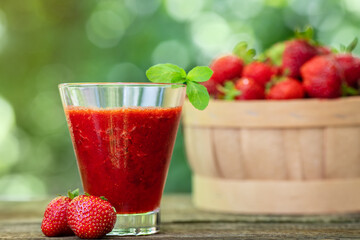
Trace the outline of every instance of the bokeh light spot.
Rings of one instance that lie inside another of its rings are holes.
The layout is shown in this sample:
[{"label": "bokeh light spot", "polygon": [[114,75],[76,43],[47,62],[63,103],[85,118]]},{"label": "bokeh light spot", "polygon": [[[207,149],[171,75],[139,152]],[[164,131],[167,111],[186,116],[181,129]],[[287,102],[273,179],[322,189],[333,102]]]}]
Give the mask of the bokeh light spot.
[{"label": "bokeh light spot", "polygon": [[116,14],[112,11],[98,11],[93,13],[87,23],[86,28],[87,35],[89,39],[92,43],[98,47],[103,48],[108,48],[116,46],[122,37],[126,29],[126,25],[120,16]]},{"label": "bokeh light spot", "polygon": [[166,9],[170,16],[176,20],[181,21],[189,20],[194,18],[195,17],[200,13],[204,6],[204,0],[195,0],[197,1],[189,0],[167,0],[165,3]]},{"label": "bokeh light spot", "polygon": [[358,0],[345,0],[344,3],[345,1],[345,6],[348,11],[355,13],[360,14],[360,1]]},{"label": "bokeh light spot", "polygon": [[17,163],[19,159],[20,152],[20,148],[18,139],[15,137],[13,133],[11,133],[6,136],[6,141],[3,141],[0,145],[0,175],[7,173],[9,169]]},{"label": "bokeh light spot", "polygon": [[15,115],[14,111],[12,107],[5,99],[0,96],[0,144],[2,144],[4,140],[6,140],[7,135],[9,134],[15,122]]},{"label": "bokeh light spot", "polygon": [[128,8],[134,13],[138,15],[150,15],[154,13],[158,8],[161,2],[160,0],[150,0],[152,1],[144,0],[126,0],[125,3]]},{"label": "bokeh light spot", "polygon": [[223,18],[218,15],[214,13],[203,13],[196,18],[192,23],[191,28],[191,35],[196,45],[204,51],[212,52],[216,52],[218,53],[221,48],[222,44],[227,40],[231,32],[231,30],[227,22]]},{"label": "bokeh light spot", "polygon": [[60,98],[57,91],[45,91],[38,94],[30,104],[28,108],[29,110],[29,119],[33,124],[36,128],[37,134],[47,134],[55,132],[65,124],[65,119],[64,114],[61,103]]},{"label": "bokeh light spot", "polygon": [[170,63],[178,65],[182,67],[183,68],[187,68],[190,62],[190,59],[188,51],[186,47],[178,41],[174,40],[170,40],[172,41],[166,41],[159,44],[155,49],[152,55],[152,64],[166,63]]},{"label": "bokeh light spot", "polygon": [[23,201],[34,199],[34,197],[41,198],[46,195],[46,188],[44,183],[37,177],[32,175],[24,174],[14,174],[10,175],[7,175],[0,178],[0,200]]},{"label": "bokeh light spot", "polygon": [[226,3],[228,3],[230,8],[239,19],[247,19],[252,18],[258,15],[263,7],[264,4],[263,0],[250,0],[252,1],[246,0],[230,0]]}]

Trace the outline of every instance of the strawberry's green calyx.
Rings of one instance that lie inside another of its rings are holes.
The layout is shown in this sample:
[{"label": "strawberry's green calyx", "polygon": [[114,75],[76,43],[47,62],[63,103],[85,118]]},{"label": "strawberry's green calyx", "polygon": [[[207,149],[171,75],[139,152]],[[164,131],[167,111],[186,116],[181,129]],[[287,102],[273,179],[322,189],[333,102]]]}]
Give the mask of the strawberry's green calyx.
[{"label": "strawberry's green calyx", "polygon": [[245,42],[240,42],[234,47],[233,52],[233,54],[237,56],[243,60],[245,64],[248,64],[254,61],[254,57],[256,56],[256,50],[254,49],[248,49],[248,44]]},{"label": "strawberry's green calyx", "polygon": [[356,47],[358,43],[358,38],[356,37],[351,41],[353,42],[350,42],[348,46],[341,44],[339,48],[340,49],[332,48],[332,52],[335,53],[352,53],[352,52]]},{"label": "strawberry's green calyx", "polygon": [[349,86],[345,83],[342,83],[341,88],[342,96],[354,96],[359,95],[359,90],[358,90],[355,88]]},{"label": "strawberry's green calyx", "polygon": [[267,50],[261,55],[260,54],[259,58],[261,61],[265,61],[269,59],[272,63],[273,64],[277,66],[281,66],[282,64],[282,56],[285,49],[285,42],[280,42],[275,44]]},{"label": "strawberry's green calyx", "polygon": [[99,198],[105,201],[108,201],[108,199],[103,196],[100,196]]},{"label": "strawberry's green calyx", "polygon": [[79,196],[79,189],[78,188],[73,191],[69,190],[68,193],[68,195],[71,200],[78,196]]},{"label": "strawberry's green calyx", "polygon": [[224,86],[220,86],[219,84],[218,89],[219,91],[224,94],[224,100],[234,100],[237,96],[241,95],[241,91],[237,89],[236,89],[235,85],[232,81],[228,81],[226,82],[225,82]]},{"label": "strawberry's green calyx", "polygon": [[152,82],[157,83],[175,83],[186,84],[187,88],[186,93],[192,105],[196,108],[200,110],[204,110],[207,106],[209,102],[210,97],[207,89],[202,85],[198,83],[205,82],[211,78],[213,71],[209,67],[203,66],[198,66],[189,71],[188,74],[181,68],[175,65],[166,63],[168,64],[158,64],[151,67],[146,71],[146,75],[148,79]]},{"label": "strawberry's green calyx", "polygon": [[295,34],[294,34],[296,39],[304,39],[309,41],[313,41],[314,35],[314,29],[310,26],[306,26],[303,30],[299,28],[297,29],[295,29]]}]

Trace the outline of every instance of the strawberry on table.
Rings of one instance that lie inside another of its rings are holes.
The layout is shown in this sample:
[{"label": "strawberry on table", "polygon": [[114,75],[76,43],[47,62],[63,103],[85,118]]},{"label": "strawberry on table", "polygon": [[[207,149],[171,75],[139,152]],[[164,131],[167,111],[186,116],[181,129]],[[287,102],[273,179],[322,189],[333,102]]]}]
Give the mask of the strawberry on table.
[{"label": "strawberry on table", "polygon": [[59,196],[54,199],[48,204],[46,208],[41,226],[42,231],[46,236],[50,237],[61,236],[74,235],[74,234],[68,225],[67,220],[66,214],[68,206],[72,199],[73,198],[78,195],[78,189],[73,192],[69,192],[69,197],[63,196]]},{"label": "strawberry on table", "polygon": [[333,98],[340,97],[342,93],[341,88],[342,81],[336,61],[332,55],[323,55],[315,57],[309,61],[304,64],[301,69],[301,74],[303,79],[303,83],[305,90],[310,97],[321,98]]},{"label": "strawberry on table", "polygon": [[273,76],[277,73],[277,69],[270,65],[269,63],[257,61],[254,61],[244,67],[242,77],[249,78],[250,78],[254,80],[258,83],[264,86],[266,85],[266,83],[270,81]]},{"label": "strawberry on table", "polygon": [[240,100],[250,100],[263,99],[265,98],[264,87],[260,84],[258,84],[255,80],[248,78],[241,78],[237,80],[235,84],[235,88],[239,91],[239,93],[235,98],[235,99]]},{"label": "strawberry on table", "polygon": [[106,200],[100,197],[93,196],[87,195],[81,195],[74,198],[70,203],[68,207],[67,214],[67,218],[69,226],[76,235],[81,238],[99,238],[105,235],[110,232],[113,228],[115,224],[116,220],[116,213],[112,205]]},{"label": "strawberry on table", "polygon": [[275,83],[269,90],[266,95],[267,100],[268,99],[277,100],[294,99],[298,99],[303,98],[305,93],[304,90],[303,86],[298,80],[291,78],[287,77]]}]

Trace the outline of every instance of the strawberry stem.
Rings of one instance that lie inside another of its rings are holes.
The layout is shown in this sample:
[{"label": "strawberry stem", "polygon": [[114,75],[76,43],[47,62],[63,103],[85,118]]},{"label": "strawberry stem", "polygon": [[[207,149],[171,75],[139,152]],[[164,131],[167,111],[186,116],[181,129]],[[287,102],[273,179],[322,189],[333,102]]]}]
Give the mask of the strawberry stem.
[{"label": "strawberry stem", "polygon": [[348,84],[343,83],[341,87],[342,87],[342,96],[352,96],[359,95],[359,90],[356,89],[347,85]]},{"label": "strawberry stem", "polygon": [[357,45],[358,41],[358,39],[356,36],[353,41],[346,47],[346,52],[350,53],[354,50]]},{"label": "strawberry stem", "polygon": [[79,189],[78,188],[73,191],[69,190],[68,193],[69,198],[72,199],[78,196],[79,196]]},{"label": "strawberry stem", "polygon": [[100,199],[107,201],[109,200],[103,196],[100,196]]}]

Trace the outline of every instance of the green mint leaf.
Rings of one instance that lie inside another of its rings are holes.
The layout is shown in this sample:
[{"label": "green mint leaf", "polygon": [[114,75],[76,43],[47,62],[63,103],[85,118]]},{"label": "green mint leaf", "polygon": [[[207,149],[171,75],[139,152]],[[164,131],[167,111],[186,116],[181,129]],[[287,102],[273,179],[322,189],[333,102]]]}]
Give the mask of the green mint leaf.
[{"label": "green mint leaf", "polygon": [[181,68],[175,65],[171,64],[158,64],[151,67],[146,71],[146,75],[148,79],[152,82],[157,83],[181,83],[185,82],[186,76],[186,72]]},{"label": "green mint leaf", "polygon": [[210,97],[208,92],[206,88],[198,83],[197,82],[187,81],[187,86],[186,93],[189,99],[189,100],[194,107],[200,110],[204,110],[208,105]]},{"label": "green mint leaf", "polygon": [[188,72],[187,79],[188,80],[195,82],[204,82],[208,80],[209,80],[213,73],[213,72],[209,67],[203,66],[198,66],[192,69],[192,70]]},{"label": "green mint leaf", "polygon": [[206,108],[209,102],[210,97],[207,88],[197,82],[204,82],[210,79],[213,72],[209,67],[201,66],[196,67],[191,70],[187,75],[185,71],[181,68],[175,65],[171,64],[159,64],[149,68],[146,72],[146,75],[151,82],[160,83],[187,83],[186,93],[190,101],[195,108],[202,110]]}]

